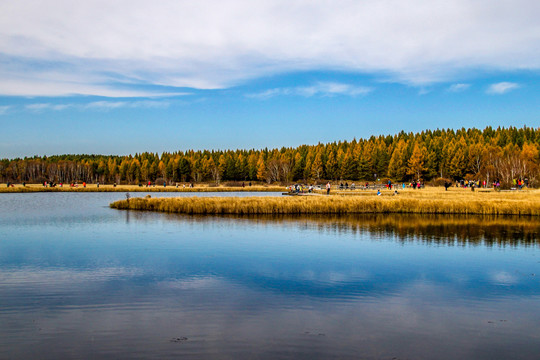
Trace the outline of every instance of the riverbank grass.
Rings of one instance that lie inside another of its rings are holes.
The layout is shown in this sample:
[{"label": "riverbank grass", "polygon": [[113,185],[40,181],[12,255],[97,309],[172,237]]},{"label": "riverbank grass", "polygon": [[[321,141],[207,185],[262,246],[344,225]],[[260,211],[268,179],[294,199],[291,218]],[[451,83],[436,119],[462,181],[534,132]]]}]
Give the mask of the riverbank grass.
[{"label": "riverbank grass", "polygon": [[114,202],[110,206],[117,209],[141,210],[188,214],[229,214],[244,215],[267,214],[344,214],[367,213],[400,213],[423,214],[463,214],[540,216],[540,191],[536,190],[505,192],[484,191],[484,192],[456,189],[447,192],[442,188],[432,188],[428,189],[403,191],[396,195],[389,191],[378,197],[373,191],[355,192],[345,195],[329,195],[266,197],[194,197],[172,198],[134,198]]}]

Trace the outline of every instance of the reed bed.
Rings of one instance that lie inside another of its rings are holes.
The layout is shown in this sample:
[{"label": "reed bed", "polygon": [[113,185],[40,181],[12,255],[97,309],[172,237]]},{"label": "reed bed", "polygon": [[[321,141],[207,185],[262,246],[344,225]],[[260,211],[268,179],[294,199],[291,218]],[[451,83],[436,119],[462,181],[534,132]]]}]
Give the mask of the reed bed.
[{"label": "reed bed", "polygon": [[110,206],[117,209],[146,210],[172,213],[195,214],[227,214],[246,215],[269,214],[275,215],[284,214],[367,214],[371,213],[446,214],[514,215],[540,216],[540,192],[535,191],[504,193],[476,193],[454,192],[454,196],[448,196],[449,192],[439,191],[424,192],[418,191],[414,192],[403,193],[397,196],[347,196],[343,195],[325,196],[263,197],[212,197],[202,198],[198,197],[182,198],[135,198],[114,202]]}]

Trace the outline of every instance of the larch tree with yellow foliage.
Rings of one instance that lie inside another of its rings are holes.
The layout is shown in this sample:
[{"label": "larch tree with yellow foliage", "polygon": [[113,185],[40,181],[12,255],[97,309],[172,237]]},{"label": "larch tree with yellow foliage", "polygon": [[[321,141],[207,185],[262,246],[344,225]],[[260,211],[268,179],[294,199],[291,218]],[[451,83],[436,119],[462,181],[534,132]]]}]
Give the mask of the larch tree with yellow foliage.
[{"label": "larch tree with yellow foliage", "polygon": [[415,176],[415,180],[420,180],[423,172],[427,170],[424,165],[425,159],[426,150],[425,146],[421,146],[417,143],[415,143],[412,154],[408,162],[408,167],[407,174]]}]

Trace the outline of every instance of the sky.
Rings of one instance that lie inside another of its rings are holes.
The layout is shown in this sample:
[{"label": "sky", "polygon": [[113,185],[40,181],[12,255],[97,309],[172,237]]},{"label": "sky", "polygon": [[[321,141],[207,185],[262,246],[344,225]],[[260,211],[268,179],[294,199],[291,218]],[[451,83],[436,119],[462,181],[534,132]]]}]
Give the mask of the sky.
[{"label": "sky", "polygon": [[408,0],[332,1],[304,0],[200,0],[196,1],[90,0],[81,1],[57,0],[0,0],[0,158],[63,154],[133,154],[147,151],[156,153],[193,149],[252,149],[290,147],[383,135],[443,128],[467,128],[540,126],[540,2],[536,0]]}]

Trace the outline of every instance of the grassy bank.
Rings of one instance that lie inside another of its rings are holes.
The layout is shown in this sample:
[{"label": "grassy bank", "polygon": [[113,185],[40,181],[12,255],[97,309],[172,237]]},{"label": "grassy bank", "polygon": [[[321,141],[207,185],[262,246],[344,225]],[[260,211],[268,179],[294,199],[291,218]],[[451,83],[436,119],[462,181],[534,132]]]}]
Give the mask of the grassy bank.
[{"label": "grassy bank", "polygon": [[402,191],[398,196],[392,196],[390,191],[381,196],[377,196],[372,192],[354,193],[359,196],[352,195],[277,197],[248,197],[244,198],[234,197],[225,198],[219,197],[202,198],[198,197],[182,198],[135,198],[114,202],[110,206],[117,209],[128,209],[190,214],[235,214],[239,215],[260,214],[357,214],[380,213],[443,214],[517,215],[540,216],[540,191],[534,190],[518,192],[474,192],[458,189],[450,191],[438,188],[420,190]]},{"label": "grassy bank", "polygon": [[285,187],[281,186],[263,186],[259,185],[255,186],[238,187],[216,186],[211,186],[207,184],[197,185],[194,188],[178,186],[180,187],[170,186],[164,187],[162,186],[140,187],[136,185],[118,185],[115,187],[112,185],[100,185],[99,187],[95,184],[87,184],[86,188],[81,185],[74,187],[67,185],[51,187],[45,187],[40,184],[28,184],[25,186],[18,184],[8,188],[6,184],[0,184],[0,193],[19,193],[42,192],[131,192],[276,192],[285,191]]}]

